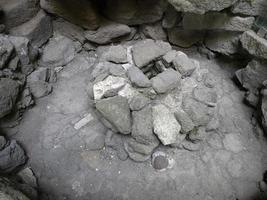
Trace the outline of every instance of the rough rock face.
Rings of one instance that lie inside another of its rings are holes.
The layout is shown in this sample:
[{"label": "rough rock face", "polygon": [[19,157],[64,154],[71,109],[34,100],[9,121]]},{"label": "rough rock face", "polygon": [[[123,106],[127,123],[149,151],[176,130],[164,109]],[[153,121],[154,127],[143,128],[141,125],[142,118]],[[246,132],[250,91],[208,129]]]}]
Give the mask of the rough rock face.
[{"label": "rough rock face", "polygon": [[184,12],[194,13],[199,14],[203,14],[209,11],[220,11],[233,5],[236,1],[237,0],[216,0],[212,1],[206,0],[201,1],[197,0],[168,0],[176,9],[177,11]]},{"label": "rough rock face", "polygon": [[231,10],[233,13],[238,14],[253,16],[257,16],[264,13],[266,4],[267,3],[263,0],[252,0],[254,1],[248,0],[241,0],[243,1],[239,1],[235,4],[234,5]]},{"label": "rough rock face", "polygon": [[8,61],[14,49],[14,48],[13,44],[9,41],[7,37],[3,36],[1,36],[0,39],[0,43],[1,47],[0,52],[0,69],[2,69]]},{"label": "rough rock face", "polygon": [[12,110],[16,102],[17,97],[19,92],[19,85],[17,82],[10,79],[5,78],[1,78],[0,81],[0,118],[1,118],[10,113]]},{"label": "rough rock face", "polygon": [[76,1],[70,0],[41,0],[40,3],[41,7],[48,12],[54,14],[63,18],[73,23],[83,27],[87,29],[95,29],[99,27],[99,18],[91,1],[83,0]]},{"label": "rough rock face", "polygon": [[163,13],[167,5],[165,1],[163,0],[129,0],[125,1],[115,0],[107,0],[105,6],[102,10],[105,16],[114,21],[130,25],[134,25],[155,22],[161,19],[163,15]]},{"label": "rough rock face", "polygon": [[243,48],[247,50],[250,54],[256,57],[263,59],[267,59],[267,40],[262,38],[259,36],[254,32],[250,30],[250,31],[245,31],[241,37],[241,41]]},{"label": "rough rock face", "polygon": [[21,1],[15,0],[1,0],[0,5],[4,13],[4,17],[3,22],[8,30],[12,28],[20,25],[24,23],[29,20],[36,15],[39,10],[39,0],[19,0]]},{"label": "rough rock face", "polygon": [[233,17],[224,12],[220,13],[215,12],[213,13],[208,13],[204,15],[200,15],[191,13],[187,13],[184,15],[183,22],[183,26],[185,30],[221,30],[243,32],[249,30],[252,26],[254,21],[254,17],[243,17],[235,16]]}]

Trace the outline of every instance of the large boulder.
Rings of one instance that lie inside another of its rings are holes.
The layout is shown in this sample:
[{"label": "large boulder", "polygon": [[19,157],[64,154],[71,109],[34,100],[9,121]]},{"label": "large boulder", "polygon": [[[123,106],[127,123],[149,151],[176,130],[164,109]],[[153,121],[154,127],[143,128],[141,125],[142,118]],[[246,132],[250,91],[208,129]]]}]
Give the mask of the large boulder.
[{"label": "large boulder", "polygon": [[209,11],[220,11],[233,5],[237,0],[212,0],[214,1],[206,0],[198,1],[200,0],[168,0],[176,9],[177,11],[184,12],[195,13],[199,14],[203,14]]},{"label": "large boulder", "polygon": [[31,42],[32,45],[38,47],[42,46],[52,35],[53,30],[52,25],[52,23],[50,17],[42,10],[40,10],[37,14],[37,15],[27,22],[17,27],[11,29],[10,32],[11,35],[27,37]]},{"label": "large boulder", "polygon": [[40,3],[41,7],[48,12],[54,14],[63,18],[75,24],[83,27],[87,29],[95,29],[99,27],[99,18],[97,14],[93,4],[92,1],[84,0],[74,1],[76,0],[41,0]]},{"label": "large boulder", "polygon": [[240,1],[239,1],[233,6],[231,11],[236,14],[239,14],[253,16],[257,16],[263,14],[265,10],[264,10],[266,6],[266,1],[264,0],[252,0],[254,1],[248,0],[242,0]]},{"label": "large boulder", "polygon": [[251,29],[252,26],[254,21],[254,17],[247,17],[231,16],[226,13],[222,12],[222,13],[211,12],[204,15],[195,14],[191,13],[187,13],[184,15],[183,22],[183,28],[187,30],[219,30],[230,31],[243,32]]},{"label": "large boulder", "polygon": [[19,91],[19,85],[16,81],[6,78],[1,78],[0,81],[0,118],[4,117],[5,116],[11,112],[16,102]]},{"label": "large boulder", "polygon": [[133,47],[132,49],[133,59],[135,64],[140,68],[144,67],[145,66],[154,60],[162,56],[172,49],[171,48],[170,44],[162,41],[154,41],[150,39],[146,39],[136,43]]},{"label": "large boulder", "polygon": [[24,23],[29,20],[36,15],[39,10],[39,0],[1,0],[0,2],[0,6],[4,12],[4,16],[3,21],[5,25],[8,30],[11,28],[18,26]]},{"label": "large boulder", "polygon": [[125,134],[130,134],[131,132],[132,121],[131,120],[130,110],[127,99],[123,97],[119,96],[114,96],[116,97],[112,97],[100,100],[96,102],[96,109],[102,114],[104,118],[110,122],[120,133]]},{"label": "large boulder", "polygon": [[263,37],[258,36],[255,32],[250,30],[250,31],[245,31],[241,37],[241,42],[244,49],[245,49],[252,55],[262,59],[267,59],[267,40],[262,38]]},{"label": "large boulder", "polygon": [[165,9],[167,5],[166,1],[162,0],[129,0],[125,1],[117,0],[107,0],[106,3],[102,9],[102,11],[107,18],[111,19],[111,20],[130,25],[135,25],[154,22],[158,21],[161,19]]}]

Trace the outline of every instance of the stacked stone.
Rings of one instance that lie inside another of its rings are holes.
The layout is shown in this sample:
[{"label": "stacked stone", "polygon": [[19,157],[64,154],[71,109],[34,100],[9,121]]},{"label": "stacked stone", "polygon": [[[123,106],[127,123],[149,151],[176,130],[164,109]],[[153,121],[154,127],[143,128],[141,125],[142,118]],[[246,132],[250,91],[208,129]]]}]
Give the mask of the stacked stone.
[{"label": "stacked stone", "polygon": [[[108,127],[113,134],[120,133],[124,138],[124,148],[131,159],[138,162],[142,162],[150,159],[153,152],[160,144],[192,150],[197,150],[199,146],[198,142],[202,140],[205,134],[200,135],[199,131],[206,127],[210,120],[212,119],[217,100],[217,93],[211,80],[204,83],[203,75],[200,71],[199,63],[191,59],[185,54],[179,51],[173,50],[169,43],[156,40],[147,39],[136,42],[133,46],[124,46],[120,45],[111,47],[106,50],[99,59],[102,61],[96,65],[92,73],[94,80],[93,90],[96,109],[102,118],[102,122]],[[157,63],[161,63],[161,68],[158,67]],[[114,49],[120,50],[114,53]],[[154,72],[153,76],[148,72]]]}]

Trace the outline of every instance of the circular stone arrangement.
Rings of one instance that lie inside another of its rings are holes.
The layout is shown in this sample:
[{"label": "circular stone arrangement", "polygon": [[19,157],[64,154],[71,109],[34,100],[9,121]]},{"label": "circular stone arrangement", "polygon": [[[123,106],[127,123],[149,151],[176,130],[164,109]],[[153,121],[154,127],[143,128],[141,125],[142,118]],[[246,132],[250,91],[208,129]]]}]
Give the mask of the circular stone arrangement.
[{"label": "circular stone arrangement", "polygon": [[132,46],[125,47],[121,45],[116,46],[112,46],[104,52],[101,59],[103,61],[96,65],[92,73],[94,77],[94,81],[93,90],[96,110],[101,114],[103,123],[114,132],[124,135],[124,146],[130,158],[135,161],[140,162],[148,160],[155,149],[161,144],[167,146],[185,148],[189,150],[198,150],[199,147],[198,142],[204,138],[207,132],[217,128],[209,124],[213,117],[217,99],[217,95],[215,87],[215,81],[211,75],[207,70],[202,70],[198,62],[190,58],[184,53],[172,49],[169,43],[147,39],[139,41]]}]

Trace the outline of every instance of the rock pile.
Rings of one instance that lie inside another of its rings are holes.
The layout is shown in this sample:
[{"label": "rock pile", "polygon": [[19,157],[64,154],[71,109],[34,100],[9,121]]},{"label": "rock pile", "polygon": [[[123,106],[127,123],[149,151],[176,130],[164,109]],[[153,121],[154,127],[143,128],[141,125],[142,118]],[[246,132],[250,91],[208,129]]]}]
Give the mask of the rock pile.
[{"label": "rock pile", "polygon": [[[198,62],[190,58],[182,52],[173,50],[169,43],[147,39],[136,42],[131,46],[114,46],[112,48],[121,50],[110,54],[109,49],[103,54],[108,56],[104,56],[102,63],[97,64],[93,70],[94,80],[93,90],[96,109],[104,119],[103,122],[112,132],[125,135],[124,140],[124,147],[130,158],[138,162],[145,161],[150,158],[155,148],[160,144],[171,146],[182,147],[183,143],[189,140],[193,144],[198,142],[189,138],[197,137],[200,127],[206,127],[210,120],[212,119],[217,100],[216,90],[212,83],[202,81],[202,76],[200,67]],[[116,63],[118,57],[122,57],[123,64]],[[120,73],[112,73],[113,68],[120,69]]]}]

